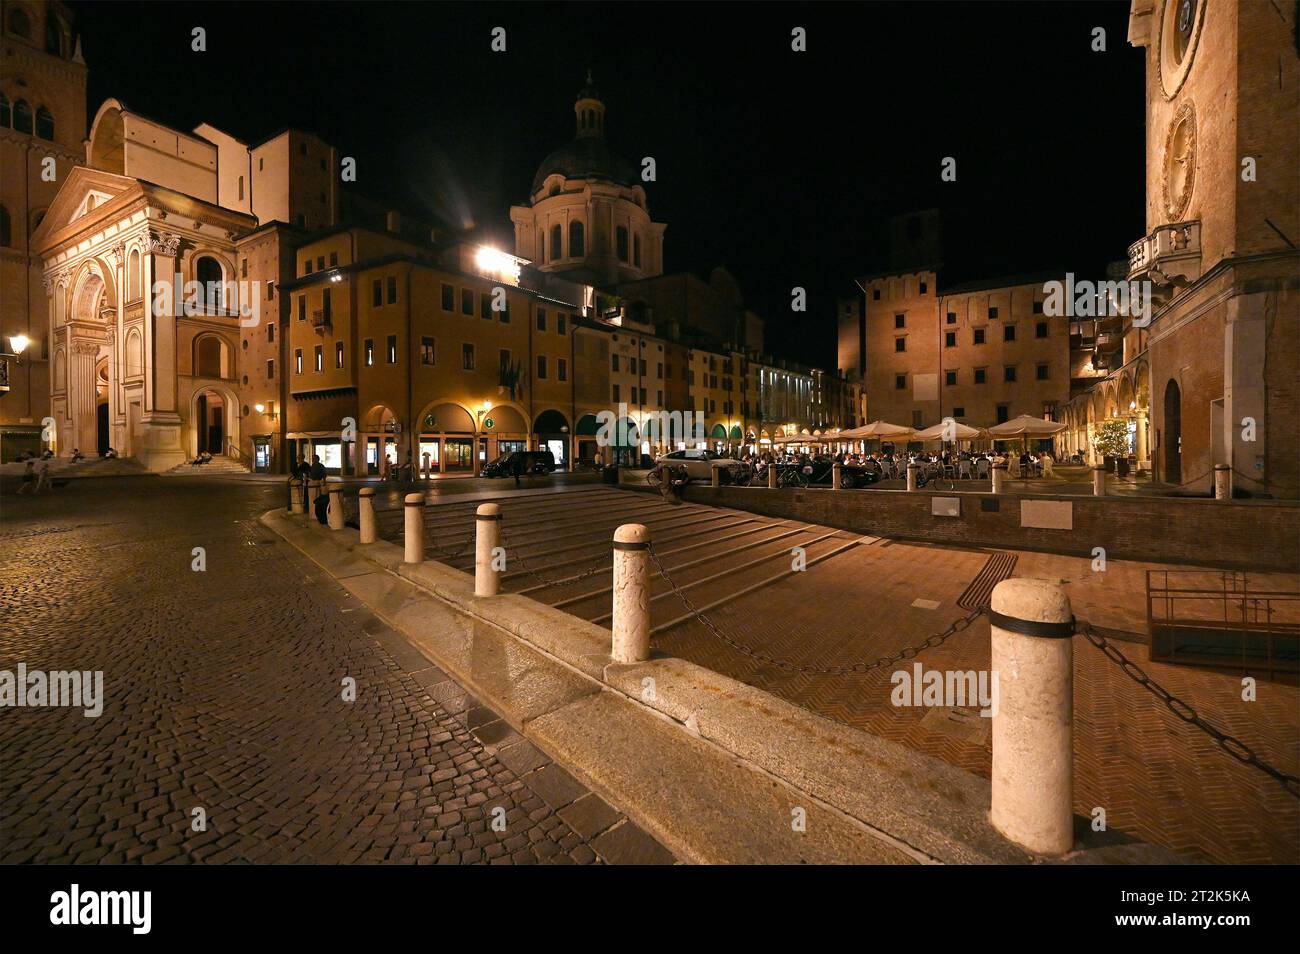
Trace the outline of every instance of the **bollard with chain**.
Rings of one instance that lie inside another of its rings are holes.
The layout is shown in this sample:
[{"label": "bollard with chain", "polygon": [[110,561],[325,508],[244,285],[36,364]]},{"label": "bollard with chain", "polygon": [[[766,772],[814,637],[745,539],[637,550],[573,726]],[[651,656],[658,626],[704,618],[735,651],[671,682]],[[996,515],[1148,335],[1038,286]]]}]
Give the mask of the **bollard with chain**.
[{"label": "bollard with chain", "polygon": [[906,489],[909,491],[917,491],[918,477],[920,470],[920,466],[915,462],[909,462],[906,468]]},{"label": "bollard with chain", "polygon": [[343,484],[337,481],[328,483],[327,489],[329,503],[327,514],[327,524],[330,530],[343,530],[345,523],[345,517],[343,505]]},{"label": "bollard with chain", "polygon": [[776,489],[778,486],[778,468],[774,461],[767,464],[767,485],[769,489]]},{"label": "bollard with chain", "polygon": [[423,562],[424,557],[423,534],[424,526],[423,522],[424,496],[418,492],[404,496],[404,562],[410,564],[418,564]]},{"label": "bollard with chain", "polygon": [[377,532],[375,514],[373,503],[374,489],[370,487],[364,487],[359,492],[358,502],[359,510],[359,522],[360,542],[364,544],[375,543],[377,539]]},{"label": "bollard with chain", "polygon": [[499,580],[500,574],[493,568],[494,552],[499,546],[502,515],[500,506],[494,503],[486,503],[478,506],[476,516],[475,581],[475,595],[482,597],[498,595],[500,586]]},{"label": "bollard with chain", "polygon": [[990,820],[995,828],[1010,840],[1039,855],[1062,855],[1073,848],[1073,665],[1072,638],[1074,625],[1069,598],[1060,585],[1037,579],[1005,579],[994,587],[988,612],[991,624],[991,671],[996,679],[995,713],[992,719],[992,795]]},{"label": "bollard with chain", "polygon": [[841,490],[841,464],[839,461],[835,461],[832,466],[832,490]]},{"label": "bollard with chain", "polygon": [[290,504],[290,513],[300,515],[304,513],[303,495],[303,485],[306,479],[300,478],[291,478],[289,485],[291,499]]},{"label": "bollard with chain", "polygon": [[1214,497],[1218,500],[1232,500],[1232,469],[1230,465],[1224,464],[1219,464],[1214,466]]},{"label": "bollard with chain", "polygon": [[649,657],[650,631],[648,557],[650,531],[646,526],[639,524],[625,524],[618,527],[614,535],[612,633],[612,658],[617,663],[645,662]]}]

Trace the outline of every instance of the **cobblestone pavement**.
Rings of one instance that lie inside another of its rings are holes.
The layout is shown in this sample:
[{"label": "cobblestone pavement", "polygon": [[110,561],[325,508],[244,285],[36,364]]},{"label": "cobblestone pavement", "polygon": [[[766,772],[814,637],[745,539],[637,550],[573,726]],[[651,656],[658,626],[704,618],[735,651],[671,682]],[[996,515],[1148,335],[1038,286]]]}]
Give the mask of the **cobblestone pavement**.
[{"label": "cobblestone pavement", "polygon": [[[0,668],[103,670],[104,713],[87,719],[79,709],[0,708],[0,862],[151,863],[293,862],[512,863],[672,862],[669,852],[517,734],[309,562],[256,524],[256,515],[283,501],[282,486],[231,481],[142,478],[73,481],[50,497],[0,499]],[[206,549],[206,572],[191,570],[194,546]],[[356,702],[342,701],[345,676],[356,680]],[[496,808],[504,809],[505,832],[492,830]],[[195,808],[206,814],[206,831],[194,831]]]},{"label": "cobblestone pavement", "polygon": [[[968,612],[957,602],[995,557],[1015,575],[1059,579],[1079,616],[1115,636],[1126,654],[1169,690],[1189,701],[1213,724],[1245,741],[1264,759],[1291,774],[1300,774],[1300,693],[1295,686],[1260,678],[1257,702],[1243,702],[1240,674],[1150,662],[1146,641],[1145,570],[1153,565],[1111,559],[1104,573],[1093,573],[1086,558],[879,540],[842,550],[855,535],[823,527],[688,503],[673,508],[652,495],[585,487],[563,496],[519,498],[503,503],[505,542],[515,565],[503,577],[503,586],[607,626],[610,601],[609,541],[615,525],[633,520],[648,525],[667,571],[699,607],[720,603],[708,616],[736,640],[799,666],[867,662],[918,643]],[[1075,812],[1086,818],[1103,806],[1109,827],[1201,859],[1233,863],[1300,863],[1300,803],[1272,779],[1226,755],[1205,735],[1185,724],[1080,636],[1075,638]],[[898,708],[890,703],[891,673],[919,662],[928,670],[988,670],[990,628],[984,619],[909,663],[888,666],[864,676],[784,671],[736,652],[691,618],[673,624],[686,611],[662,579],[651,578],[653,647],[749,683],[828,718],[872,732],[987,777],[991,771],[990,727],[975,709]],[[474,502],[449,502],[426,510],[426,545],[437,560],[462,548],[470,533]],[[385,536],[401,537],[400,511],[380,515]],[[791,548],[805,547],[808,571],[790,576]],[[445,559],[462,570],[472,566],[472,552]],[[1296,576],[1277,575],[1281,588],[1296,589]]]}]

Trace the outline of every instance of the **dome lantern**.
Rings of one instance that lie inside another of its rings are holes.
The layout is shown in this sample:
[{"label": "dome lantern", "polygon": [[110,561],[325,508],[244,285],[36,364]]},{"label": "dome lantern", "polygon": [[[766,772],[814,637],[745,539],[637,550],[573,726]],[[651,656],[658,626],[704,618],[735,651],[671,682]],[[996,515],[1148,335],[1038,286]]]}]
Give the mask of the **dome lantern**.
[{"label": "dome lantern", "polygon": [[574,108],[577,127],[577,137],[581,138],[594,137],[603,138],[603,124],[605,108],[594,85],[592,73],[588,68],[585,86],[578,93]]}]

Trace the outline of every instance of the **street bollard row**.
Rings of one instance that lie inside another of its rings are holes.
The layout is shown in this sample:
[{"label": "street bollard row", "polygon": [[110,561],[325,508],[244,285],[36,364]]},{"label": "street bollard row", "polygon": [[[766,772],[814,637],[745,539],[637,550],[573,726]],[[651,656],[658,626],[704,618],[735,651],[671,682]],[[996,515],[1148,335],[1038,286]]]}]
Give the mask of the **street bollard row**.
[{"label": "street bollard row", "polygon": [[[1008,579],[993,588],[989,609],[992,671],[996,695],[992,726],[992,776],[990,822],[1003,836],[1031,852],[1047,856],[1064,854],[1073,849],[1073,617],[1069,598],[1059,584],[1037,579]],[[650,658],[650,531],[644,524],[619,525],[613,538],[611,659],[618,664],[642,663]],[[500,594],[500,568],[494,558],[501,542],[502,510],[497,503],[480,504],[475,517],[475,596],[490,597]],[[405,563],[420,564],[424,557],[424,495],[415,493],[405,496]],[[359,493],[361,543],[376,541],[373,488],[363,488]],[[994,492],[1001,492],[1000,466],[994,468]],[[341,497],[331,497],[331,527],[335,510]],[[342,486],[331,486],[328,493],[339,494]],[[909,490],[916,480],[909,467]]]},{"label": "street bollard row", "polygon": [[1106,469],[1104,465],[1095,465],[1092,469],[1093,493],[1096,496],[1106,496],[1106,488],[1105,479]]}]

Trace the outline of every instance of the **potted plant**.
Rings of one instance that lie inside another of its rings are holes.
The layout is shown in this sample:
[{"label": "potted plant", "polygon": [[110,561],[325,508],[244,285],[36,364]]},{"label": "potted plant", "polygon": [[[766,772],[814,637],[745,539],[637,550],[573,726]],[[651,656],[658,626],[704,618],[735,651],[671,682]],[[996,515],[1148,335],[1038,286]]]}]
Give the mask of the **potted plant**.
[{"label": "potted plant", "polygon": [[1101,424],[1094,435],[1092,443],[1095,451],[1102,455],[1108,467],[1113,458],[1117,475],[1123,477],[1128,475],[1128,433],[1126,421],[1118,418],[1111,418]]}]

